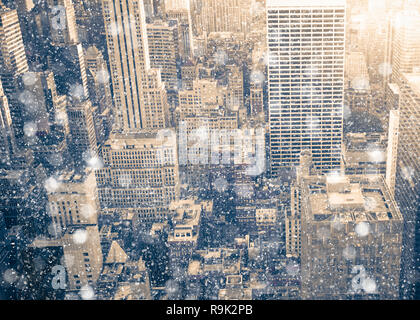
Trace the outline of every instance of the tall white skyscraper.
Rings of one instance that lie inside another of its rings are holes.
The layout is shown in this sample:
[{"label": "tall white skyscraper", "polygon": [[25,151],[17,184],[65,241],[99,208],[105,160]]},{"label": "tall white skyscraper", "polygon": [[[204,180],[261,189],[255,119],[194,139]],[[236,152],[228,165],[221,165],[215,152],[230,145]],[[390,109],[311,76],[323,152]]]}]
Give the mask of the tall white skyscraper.
[{"label": "tall white skyscraper", "polygon": [[267,0],[266,6],[267,18],[268,76],[271,161],[271,173],[276,176],[281,168],[289,168],[298,164],[301,150],[306,149],[311,150],[315,166],[325,172],[338,169],[340,165],[343,117],[343,98],[345,39],[345,0]]},{"label": "tall white skyscraper", "polygon": [[103,0],[103,10],[112,80],[115,106],[116,106],[118,124],[126,131],[135,131],[145,128],[163,128],[167,126],[167,100],[165,88],[162,82],[159,70],[151,69],[150,64],[146,22],[143,1],[125,0]]}]

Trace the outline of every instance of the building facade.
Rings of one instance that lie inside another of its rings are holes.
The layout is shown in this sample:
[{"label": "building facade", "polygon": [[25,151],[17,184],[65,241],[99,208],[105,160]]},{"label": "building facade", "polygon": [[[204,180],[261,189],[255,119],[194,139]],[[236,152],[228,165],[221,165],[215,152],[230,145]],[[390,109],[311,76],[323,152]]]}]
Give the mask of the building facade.
[{"label": "building facade", "polygon": [[267,0],[267,14],[268,80],[271,163],[271,174],[276,175],[281,167],[292,167],[299,163],[301,149],[311,149],[315,165],[325,171],[335,170],[340,164],[341,145],[342,135],[345,25],[345,2],[340,0],[334,1],[285,1]]}]

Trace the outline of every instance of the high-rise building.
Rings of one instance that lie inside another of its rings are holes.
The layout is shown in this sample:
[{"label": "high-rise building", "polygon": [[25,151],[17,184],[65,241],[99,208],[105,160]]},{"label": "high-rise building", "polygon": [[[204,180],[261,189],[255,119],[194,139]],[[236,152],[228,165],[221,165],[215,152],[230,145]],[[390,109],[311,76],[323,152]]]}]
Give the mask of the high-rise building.
[{"label": "high-rise building", "polygon": [[138,261],[132,261],[116,241],[112,241],[112,242],[109,252],[106,256],[101,274],[96,287],[98,291],[98,298],[101,300],[151,300],[150,283],[149,275],[145,263],[141,257]]},{"label": "high-rise building", "polygon": [[210,80],[206,79],[197,79],[192,81],[193,88],[190,90],[183,90],[179,91],[179,110],[180,118],[182,119],[187,116],[198,116],[204,114],[208,114],[208,109],[217,109],[223,105],[224,95],[223,89],[217,85],[217,81]]},{"label": "high-rise building", "polygon": [[69,228],[64,235],[58,238],[45,239],[39,238],[34,240],[30,246],[35,248],[58,247],[63,247],[63,264],[65,268],[65,289],[69,292],[77,292],[85,299],[93,299],[94,295],[93,288],[100,275],[102,267],[103,259],[98,228],[97,225],[80,225]]},{"label": "high-rise building", "polygon": [[51,41],[55,44],[68,44],[72,43],[74,44],[79,42],[78,35],[74,5],[72,0],[47,0],[48,4],[51,9],[49,23],[50,21],[50,29]]},{"label": "high-rise building", "polygon": [[52,52],[48,62],[49,68],[54,74],[55,82],[56,80],[57,90],[60,95],[68,95],[79,99],[83,97],[88,98],[89,94],[87,79],[87,70],[85,57],[82,45],[78,43],[76,44],[62,44],[55,46],[51,49]]},{"label": "high-rise building", "polygon": [[386,165],[386,176],[385,174],[387,184],[390,190],[392,195],[395,196],[395,182],[397,163],[398,142],[399,128],[399,110],[397,109],[390,110],[388,132],[387,160]]},{"label": "high-rise building", "polygon": [[345,83],[344,87],[345,93],[345,105],[353,112],[373,112],[371,105],[371,96],[372,96],[367,65],[365,57],[363,53],[354,51],[346,54],[345,69]]},{"label": "high-rise building", "polygon": [[190,61],[189,61],[182,65],[181,68],[181,88],[178,89],[180,90],[193,90],[193,82],[196,78],[196,65]]},{"label": "high-rise building", "polygon": [[104,214],[117,212],[121,214],[128,212],[132,213],[141,221],[160,221],[165,219],[167,209],[172,201],[179,200],[179,180],[176,139],[174,134],[166,137],[164,132],[142,132],[126,134],[122,133],[112,133],[107,142],[102,146],[101,151],[104,167],[96,171],[99,201]]},{"label": "high-rise building", "polygon": [[57,188],[52,188],[48,194],[48,210],[58,236],[62,231],[64,233],[69,227],[80,225],[96,225],[98,220],[99,207],[96,196],[96,184],[94,172],[90,169],[86,169],[84,173],[66,172],[62,172],[56,181],[57,183]]},{"label": "high-rise building", "polygon": [[152,24],[147,24],[147,33],[149,45],[150,60],[152,68],[160,69],[162,82],[164,82],[167,90],[175,90],[177,85],[177,65],[178,43],[178,34],[175,26],[171,26],[167,23],[162,21],[157,21]]},{"label": "high-rise building", "polygon": [[168,110],[166,92],[162,82],[159,70],[151,69],[144,8],[143,1],[125,0],[103,0],[103,8],[104,20],[107,37],[108,52],[113,86],[114,103],[116,108],[117,125],[127,131],[137,131],[143,128],[165,128],[168,124]]},{"label": "high-rise building", "polygon": [[[22,119],[24,122],[24,129],[28,124],[33,125],[34,133],[48,134],[54,120],[55,111],[54,108],[55,100],[57,97],[56,87],[53,73],[48,71],[44,72],[27,72],[19,80],[19,101],[23,104],[22,113]],[[33,134],[29,134],[30,137]]]},{"label": "high-rise building", "polygon": [[268,56],[268,78],[271,166],[271,174],[276,175],[282,167],[291,167],[299,163],[299,156],[302,149],[310,149],[316,166],[324,171],[330,171],[339,168],[342,136],[343,108],[345,17],[345,0],[326,1],[268,0],[266,5],[268,32],[267,36]]},{"label": "high-rise building", "polygon": [[18,17],[16,10],[9,9],[2,4],[0,4],[0,20],[1,18],[0,37],[1,45],[0,56],[2,67],[2,71],[10,71],[16,74],[21,74],[27,71],[28,69],[24,47]]},{"label": "high-rise building", "polygon": [[403,73],[409,73],[414,72],[414,68],[420,66],[420,13],[413,11],[409,12],[405,11],[397,14],[393,22],[393,35],[391,39],[392,59],[388,62],[391,64],[392,68],[391,82],[401,85],[401,78]]},{"label": "high-rise building", "polygon": [[343,146],[343,152],[342,171],[347,175],[385,175],[387,162],[386,144],[386,140],[385,136],[378,133],[373,133],[369,134],[365,133],[347,133],[345,136]]},{"label": "high-rise building", "polygon": [[164,7],[166,12],[172,10],[186,9],[189,8],[189,1],[191,0],[164,0]]},{"label": "high-rise building", "polygon": [[13,130],[18,143],[23,135],[22,105],[20,103],[17,98],[18,94],[18,78],[29,70],[18,17],[16,10],[9,9],[0,2],[0,76],[5,94],[8,99]]},{"label": "high-rise building", "polygon": [[178,43],[179,57],[183,63],[192,58],[194,50],[192,27],[191,11],[188,9],[176,9],[166,10],[167,20],[171,22],[176,22],[177,31],[179,44]]},{"label": "high-rise building", "polygon": [[420,265],[419,261],[420,237],[419,219],[420,215],[420,145],[418,137],[420,133],[419,127],[420,117],[418,111],[420,103],[420,74],[406,74],[402,73],[402,77],[400,97],[397,161],[395,184],[395,197],[404,218],[404,227],[401,296],[403,299],[420,297],[418,274]]},{"label": "high-rise building", "polygon": [[248,32],[250,25],[251,14],[250,10],[251,2],[250,0],[227,0],[223,1],[213,0],[201,0],[201,5],[198,4],[199,1],[195,1],[196,3],[195,9],[199,11],[195,13],[199,15],[198,21],[200,31],[208,34],[214,32],[223,32],[246,33]]},{"label": "high-rise building", "polygon": [[251,83],[250,88],[250,113],[254,115],[258,114],[263,112],[264,102],[264,91],[262,85],[261,85],[257,83]]},{"label": "high-rise building", "polygon": [[11,163],[12,156],[16,148],[14,134],[12,128],[12,121],[9,108],[8,100],[4,93],[2,85],[0,80],[0,143],[0,156],[1,160],[0,165],[2,167],[9,167]]},{"label": "high-rise building", "polygon": [[312,175],[310,152],[304,154],[297,181],[297,205],[301,220],[300,232],[301,250],[301,298],[309,299],[399,299],[400,270],[403,229],[403,218],[382,176],[351,175],[330,175],[324,176]]},{"label": "high-rise building", "polygon": [[91,104],[90,100],[82,100],[84,101],[68,102],[67,105],[67,115],[69,130],[68,142],[69,150],[75,162],[76,166],[81,166],[98,152],[97,140],[93,116],[92,104]]},{"label": "high-rise building", "polygon": [[172,202],[169,208],[170,216],[174,227],[169,231],[168,238],[169,256],[170,262],[169,262],[171,270],[176,270],[177,267],[185,270],[188,266],[192,254],[198,243],[198,239],[200,234],[200,224],[203,207],[201,203],[195,203],[195,201],[191,199],[188,199]]}]

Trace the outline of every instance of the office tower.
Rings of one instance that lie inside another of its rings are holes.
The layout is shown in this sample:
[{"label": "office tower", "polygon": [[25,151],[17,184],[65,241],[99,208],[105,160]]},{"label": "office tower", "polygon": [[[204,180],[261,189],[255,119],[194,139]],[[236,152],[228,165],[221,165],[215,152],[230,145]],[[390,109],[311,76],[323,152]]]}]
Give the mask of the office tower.
[{"label": "office tower", "polygon": [[1,46],[0,55],[2,66],[2,72],[9,71],[17,74],[21,74],[27,71],[28,69],[25,52],[23,44],[21,31],[16,10],[11,10],[0,3],[0,15],[1,23],[0,34]]},{"label": "office tower", "polygon": [[34,8],[34,4],[33,0],[15,0],[14,6],[10,4],[6,3],[6,6],[13,9],[16,9],[19,18],[23,41],[25,45],[33,39],[33,34],[31,34],[32,30],[31,28],[32,28],[30,21],[31,21],[31,17],[30,13],[33,8]]},{"label": "office tower", "polygon": [[145,263],[141,257],[138,261],[131,260],[117,242],[118,241],[113,241],[109,252],[104,260],[103,268],[99,279],[98,280],[96,287],[98,291],[98,299],[103,300],[151,300],[150,283],[149,275]]},{"label": "office tower", "polygon": [[108,109],[112,109],[112,98],[110,86],[110,78],[106,63],[102,54],[95,46],[90,46],[86,51],[85,57],[88,81],[89,97],[93,104],[99,107],[99,112],[101,113]]},{"label": "office tower", "polygon": [[417,276],[419,271],[419,252],[420,248],[419,241],[419,224],[420,201],[419,197],[420,191],[420,172],[419,168],[420,162],[419,126],[420,116],[418,112],[420,97],[420,74],[417,73],[413,74],[402,74],[402,80],[400,90],[399,126],[398,139],[397,164],[395,183],[395,197],[404,218],[404,228],[402,272],[401,298],[405,299],[410,298],[419,298],[419,285]]},{"label": "office tower", "polygon": [[403,73],[409,73],[414,72],[414,68],[420,66],[420,13],[413,11],[410,12],[404,11],[396,15],[392,25],[393,31],[393,35],[391,39],[392,43],[392,57],[389,62],[392,66],[391,82],[401,85],[401,78]]},{"label": "office tower", "polygon": [[[26,136],[32,136],[37,134],[48,135],[54,122],[55,111],[55,107],[57,96],[56,87],[53,73],[48,71],[44,72],[26,72],[19,80],[19,101],[23,104],[22,113],[22,119],[24,123],[24,129]],[[30,126],[34,132],[28,132],[25,127]]]},{"label": "office tower", "polygon": [[61,44],[75,44],[79,42],[78,35],[75,12],[73,0],[47,0],[50,10],[49,18],[50,24],[50,30],[51,40],[54,45]]},{"label": "office tower", "polygon": [[285,227],[286,249],[286,257],[292,257],[296,258],[300,257],[301,249],[301,212],[299,208],[300,196],[298,188],[296,185],[291,187],[291,202],[290,211],[286,210],[285,213]]},{"label": "office tower", "polygon": [[337,175],[323,176],[313,175],[310,168],[312,164],[310,153],[303,153],[302,165],[298,172],[297,186],[296,191],[298,195],[297,207],[300,212],[301,222],[301,295],[303,299],[398,299],[399,295],[400,271],[403,229],[403,218],[382,176],[351,175],[353,176]]},{"label": "office tower", "polygon": [[103,0],[103,8],[104,20],[107,37],[108,50],[113,88],[114,102],[117,113],[117,125],[127,131],[137,131],[143,128],[165,128],[168,124],[168,110],[166,92],[162,82],[159,70],[151,69],[147,36],[147,31],[143,1],[123,0]]},{"label": "office tower", "polygon": [[271,171],[273,175],[278,174],[281,168],[289,168],[299,163],[299,156],[302,149],[310,149],[316,166],[323,171],[330,171],[339,168],[342,135],[344,68],[344,40],[345,2],[341,0],[331,1],[289,1],[267,0],[267,14],[268,32],[267,36],[268,58],[269,123],[270,127]]},{"label": "office tower", "polygon": [[53,72],[47,71],[40,71],[38,72],[26,72],[19,80],[19,100],[23,106],[22,119],[24,123],[24,141],[33,153],[36,162],[42,163],[47,172],[52,173],[64,167],[68,158],[66,138],[66,123],[61,116],[66,113],[61,110],[65,109],[66,97],[58,95]]},{"label": "office tower", "polygon": [[194,41],[192,29],[192,24],[191,13],[189,9],[178,9],[166,10],[167,20],[172,23],[174,22],[176,23],[179,45],[178,43],[179,57],[182,62],[186,62],[193,57],[194,47]]},{"label": "office tower", "polygon": [[[1,170],[0,179],[0,187],[2,191],[0,195],[0,211],[3,216],[5,222],[8,229],[14,226],[23,226],[26,233],[25,237],[29,237],[44,229],[47,218],[45,214],[46,199],[46,195],[44,191],[43,181],[45,177],[45,173],[40,165],[36,167],[29,161],[25,159],[24,167],[16,169]],[[27,170],[28,166],[32,170]]]},{"label": "office tower", "polygon": [[201,27],[200,34],[203,32],[208,34],[214,32],[223,32],[246,33],[249,31],[249,27],[251,16],[250,8],[251,4],[251,0],[228,0],[224,1],[210,0],[202,0],[200,6],[196,1],[196,11],[198,8],[199,19]]},{"label": "office tower", "polygon": [[385,103],[386,111],[389,112],[392,110],[398,109],[399,107],[399,99],[400,91],[399,86],[395,83],[387,83],[385,89]]},{"label": "office tower", "polygon": [[61,44],[51,48],[51,55],[48,62],[49,68],[54,74],[56,82],[57,90],[59,95],[67,95],[79,99],[82,97],[88,98],[89,94],[87,80],[86,63],[82,45],[80,43],[76,44]]},{"label": "office tower", "polygon": [[233,110],[242,108],[244,104],[244,95],[243,74],[243,70],[239,67],[235,65],[228,65],[227,68],[227,77],[228,87],[227,85],[228,92],[227,103]]},{"label": "office tower", "polygon": [[0,3],[0,76],[5,94],[8,99],[10,113],[12,121],[12,125],[17,142],[19,145],[23,134],[22,107],[17,98],[18,88],[18,77],[28,71],[28,65],[21,33],[18,16],[16,10],[9,9]]},{"label": "office tower", "polygon": [[48,239],[36,238],[30,246],[34,248],[44,248],[51,247],[62,248],[63,252],[63,262],[65,269],[65,274],[66,284],[65,288],[66,292],[72,292],[76,291],[84,300],[93,299],[95,295],[94,288],[95,284],[99,277],[102,267],[103,259],[98,229],[97,225],[80,225],[69,228],[64,235],[56,239]]},{"label": "office tower", "polygon": [[171,202],[169,209],[170,215],[173,226],[169,232],[167,241],[169,249],[170,268],[174,271],[178,268],[185,270],[187,268],[192,255],[197,246],[200,232],[200,226],[202,209],[202,205],[190,199]]},{"label": "office tower", "polygon": [[51,188],[48,193],[48,212],[58,236],[65,233],[65,231],[73,226],[82,225],[93,225],[97,224],[99,210],[99,205],[96,196],[96,183],[94,171],[88,168],[83,173],[76,173],[73,171],[63,171],[56,180],[57,184],[57,188]]},{"label": "office tower", "polygon": [[177,86],[177,66],[178,44],[178,34],[175,26],[170,26],[167,22],[157,21],[147,25],[147,33],[149,46],[150,62],[152,68],[160,69],[161,78],[164,83],[167,90],[175,90]]},{"label": "office tower", "polygon": [[210,80],[204,79],[197,79],[192,81],[193,86],[192,90],[183,90],[179,91],[179,109],[180,119],[182,119],[186,116],[198,116],[202,114],[207,114],[210,108],[216,109],[223,104],[223,100],[224,94],[223,89],[217,85],[217,81]]},{"label": "office tower", "polygon": [[78,35],[79,41],[83,43],[84,47],[92,46],[96,46],[102,50],[106,50],[106,40],[103,16],[102,11],[102,0],[90,0],[88,1],[74,1],[75,12]]},{"label": "office tower", "polygon": [[387,21],[388,16],[391,6],[387,1],[369,1],[368,8],[366,11],[362,11],[361,14],[367,11],[366,16],[360,23],[364,25],[364,30],[362,30],[361,35],[362,39],[364,40],[363,47],[366,56],[366,60],[369,66],[369,75],[373,86],[382,82],[384,78],[384,62],[387,50],[387,38],[389,35],[389,25]]},{"label": "office tower", "polygon": [[169,136],[157,131],[134,133],[112,133],[109,139],[101,148],[101,157],[103,161],[104,167],[95,171],[98,189],[98,196],[103,214],[112,214],[117,211],[121,216],[124,212],[136,215],[139,220],[145,219],[149,221],[160,221],[166,218],[166,211],[172,201],[176,201],[179,197],[179,181],[176,139],[173,134]]},{"label": "office tower", "polygon": [[375,112],[371,108],[371,100],[372,94],[369,81],[369,75],[366,60],[364,54],[361,52],[350,52],[346,54],[345,67],[345,83],[344,87],[345,93],[345,102],[352,112]]},{"label": "office tower", "polygon": [[164,4],[165,12],[173,10],[186,9],[190,8],[189,7],[189,0],[163,0]]},{"label": "office tower", "polygon": [[264,97],[263,88],[261,84],[257,83],[251,83],[250,88],[250,95],[249,99],[250,103],[250,112],[252,115],[256,115],[263,112],[264,101]]},{"label": "office tower", "polygon": [[15,140],[13,131],[12,126],[12,121],[9,108],[8,100],[4,93],[2,85],[0,80],[0,159],[0,167],[5,168],[10,167],[13,154],[16,149]]},{"label": "office tower", "polygon": [[102,54],[95,46],[92,46],[87,49],[85,54],[87,70],[87,81],[89,93],[89,98],[92,103],[93,109],[93,115],[98,145],[99,144],[103,143],[108,137],[113,125],[113,116],[114,110],[110,84],[110,77],[108,71],[107,66]]},{"label": "office tower", "polygon": [[392,195],[395,196],[395,183],[397,163],[398,140],[399,130],[399,109],[391,109],[389,115],[388,138],[387,154],[386,171],[386,182],[390,190]]},{"label": "office tower", "polygon": [[98,150],[97,141],[93,116],[92,104],[91,104],[90,100],[83,100],[81,101],[68,101],[66,109],[69,129],[68,144],[69,148],[69,152],[72,156],[77,169],[80,169],[84,167],[89,160],[96,155]]}]

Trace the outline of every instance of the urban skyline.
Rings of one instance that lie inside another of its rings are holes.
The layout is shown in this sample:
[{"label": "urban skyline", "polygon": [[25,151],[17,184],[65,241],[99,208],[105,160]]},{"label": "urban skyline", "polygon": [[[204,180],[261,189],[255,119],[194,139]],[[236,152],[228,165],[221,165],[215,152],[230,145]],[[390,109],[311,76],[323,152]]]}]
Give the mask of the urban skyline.
[{"label": "urban skyline", "polygon": [[0,0],[0,285],[0,300],[419,300],[419,282],[420,132],[420,0]]}]

